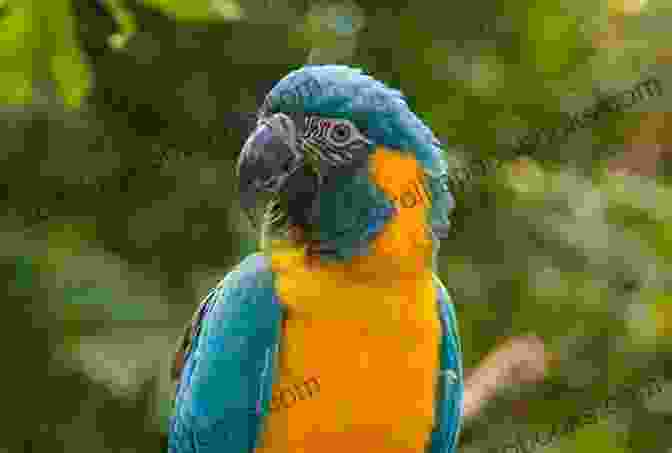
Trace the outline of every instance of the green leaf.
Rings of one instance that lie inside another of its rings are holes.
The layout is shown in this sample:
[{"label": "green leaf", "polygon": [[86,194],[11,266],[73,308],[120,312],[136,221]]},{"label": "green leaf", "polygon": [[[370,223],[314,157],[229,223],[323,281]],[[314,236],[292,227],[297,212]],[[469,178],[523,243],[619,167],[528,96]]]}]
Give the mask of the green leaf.
[{"label": "green leaf", "polygon": [[49,9],[42,9],[44,16],[46,31],[43,45],[51,43],[50,70],[52,78],[56,83],[60,94],[68,107],[79,107],[91,87],[90,70],[84,59],[75,35],[75,25],[68,0],[51,0]]},{"label": "green leaf", "polygon": [[191,20],[198,21],[203,20],[210,21],[219,19],[230,20],[238,20],[243,17],[243,13],[239,3],[235,0],[190,0],[186,1],[182,0],[143,0],[144,4],[158,9],[180,20]]},{"label": "green leaf", "polygon": [[0,68],[0,102],[12,104],[29,102],[32,97],[32,79],[34,71],[33,64],[33,50],[39,43],[39,39],[35,30],[36,23],[33,11],[33,5],[31,1],[15,3],[3,5],[3,16],[0,20]]},{"label": "green leaf", "polygon": [[236,0],[211,0],[211,7],[215,14],[220,17],[227,20],[239,20],[244,18],[244,12],[241,8],[239,4]]},{"label": "green leaf", "polygon": [[133,36],[137,29],[137,26],[133,14],[124,7],[121,0],[106,0],[106,4],[108,7],[110,12],[114,17],[117,23],[119,30],[119,32],[112,35],[108,38],[108,42],[111,47],[115,49],[121,49],[125,47],[129,39]]},{"label": "green leaf", "polygon": [[68,0],[53,0],[49,2],[40,2],[36,0],[7,1],[4,8],[5,16],[0,19],[0,94],[0,102],[12,104],[31,102],[34,82],[53,80],[67,107],[78,107],[90,87],[90,71],[82,56],[75,34],[74,23]]}]

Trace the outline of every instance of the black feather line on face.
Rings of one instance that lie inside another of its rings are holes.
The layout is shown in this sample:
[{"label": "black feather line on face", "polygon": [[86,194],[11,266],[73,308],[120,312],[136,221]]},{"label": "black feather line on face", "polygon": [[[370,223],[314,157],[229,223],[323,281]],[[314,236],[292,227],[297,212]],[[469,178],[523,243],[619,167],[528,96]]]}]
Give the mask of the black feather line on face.
[{"label": "black feather line on face", "polygon": [[298,226],[302,226],[306,231],[310,230],[310,226],[312,222],[312,211],[319,187],[319,177],[313,169],[304,166],[301,170],[297,171],[289,188],[287,196],[288,198],[288,214],[291,221]]}]

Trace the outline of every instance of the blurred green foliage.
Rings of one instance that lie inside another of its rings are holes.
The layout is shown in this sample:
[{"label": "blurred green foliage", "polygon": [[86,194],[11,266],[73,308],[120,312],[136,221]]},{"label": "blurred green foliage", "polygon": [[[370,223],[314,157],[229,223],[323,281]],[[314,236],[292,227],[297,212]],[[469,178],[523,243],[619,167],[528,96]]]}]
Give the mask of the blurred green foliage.
[{"label": "blurred green foliage", "polygon": [[[533,331],[544,337],[557,359],[551,377],[539,387],[508,389],[463,431],[462,452],[487,451],[520,436],[527,439],[602,401],[623,385],[641,385],[651,376],[671,377],[672,304],[670,296],[672,217],[669,164],[660,163],[656,176],[614,176],[606,170],[620,156],[643,156],[652,143],[670,147],[664,131],[672,81],[668,64],[672,7],[662,0],[619,2],[566,0],[439,2],[316,2],[300,0],[5,0],[0,2],[0,128],[3,139],[0,170],[0,263],[7,291],[2,339],[7,348],[0,383],[7,390],[0,452],[55,451],[163,451],[170,403],[169,363],[175,340],[200,297],[244,255],[255,249],[256,239],[237,208],[233,181],[235,160],[265,93],[282,75],[306,63],[350,63],[404,91],[411,105],[448,145],[449,159],[499,158],[507,164],[458,193],[452,236],[441,245],[440,270],[456,301],[467,368],[475,365],[489,349],[511,335]],[[671,448],[672,390],[668,387],[649,401],[638,401],[595,425],[585,426],[548,447],[552,451],[665,452]],[[610,115],[564,140],[535,150],[534,158],[515,162],[505,150],[528,131],[559,125],[568,113],[584,111],[602,97],[622,92],[652,74],[662,81],[663,97],[647,99],[627,113]],[[656,118],[664,118],[656,133],[647,125]]]}]

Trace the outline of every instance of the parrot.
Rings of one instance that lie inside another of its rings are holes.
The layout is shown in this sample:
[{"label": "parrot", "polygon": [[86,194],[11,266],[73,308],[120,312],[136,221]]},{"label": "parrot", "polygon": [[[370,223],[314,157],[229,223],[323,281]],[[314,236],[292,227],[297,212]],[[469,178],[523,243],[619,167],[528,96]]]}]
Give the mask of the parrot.
[{"label": "parrot", "polygon": [[340,64],[300,66],[279,80],[267,93],[257,114],[254,127],[241,148],[236,171],[240,206],[259,235],[259,250],[243,258],[206,294],[178,341],[171,372],[175,387],[168,430],[169,453],[301,453],[305,452],[450,453],[456,451],[463,416],[464,378],[460,337],[452,298],[436,272],[440,240],[448,236],[455,199],[446,182],[449,167],[442,142],[411,109],[404,94],[367,74],[363,69]]}]

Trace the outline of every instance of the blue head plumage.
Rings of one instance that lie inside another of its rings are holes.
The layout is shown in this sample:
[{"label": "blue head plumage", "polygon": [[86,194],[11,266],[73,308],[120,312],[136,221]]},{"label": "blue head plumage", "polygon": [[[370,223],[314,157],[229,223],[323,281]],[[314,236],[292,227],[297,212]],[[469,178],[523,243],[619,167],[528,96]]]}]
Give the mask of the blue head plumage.
[{"label": "blue head plumage", "polygon": [[[274,226],[285,225],[298,217],[308,233],[314,251],[324,257],[344,259],[366,252],[368,244],[396,212],[393,202],[369,177],[368,157],[380,146],[412,154],[425,172],[432,203],[428,213],[428,222],[436,233],[445,234],[449,224],[448,216],[455,203],[442,177],[447,176],[448,168],[438,141],[432,132],[409,108],[402,94],[356,69],[340,65],[303,66],[278,82],[268,94],[259,113],[260,132],[252,134],[243,150],[239,164],[239,174],[244,185],[269,188],[275,194],[286,193],[284,206],[279,196],[268,205],[266,232],[277,230]],[[283,176],[269,180],[268,174],[252,184],[254,177],[244,178],[245,169],[257,166],[273,173],[275,165]],[[310,178],[299,170],[304,162],[315,171],[320,181],[305,185]],[[298,210],[309,215],[292,214],[292,204],[299,205],[309,200]],[[344,146],[339,146],[339,135],[348,137]],[[302,182],[293,185],[301,188],[292,190],[292,179]],[[264,156],[273,155],[272,165]],[[329,119],[324,124],[314,118]],[[269,152],[270,144],[278,145]]]}]

